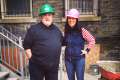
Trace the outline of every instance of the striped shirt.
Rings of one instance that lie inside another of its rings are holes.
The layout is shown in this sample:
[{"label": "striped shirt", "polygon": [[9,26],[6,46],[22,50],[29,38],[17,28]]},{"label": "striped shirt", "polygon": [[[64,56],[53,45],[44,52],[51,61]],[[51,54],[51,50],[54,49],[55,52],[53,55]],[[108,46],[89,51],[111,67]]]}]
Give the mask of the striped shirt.
[{"label": "striped shirt", "polygon": [[91,32],[89,32],[84,28],[82,28],[82,35],[85,40],[86,40],[88,44],[87,43],[87,48],[90,49],[95,45],[95,38],[89,33]]}]

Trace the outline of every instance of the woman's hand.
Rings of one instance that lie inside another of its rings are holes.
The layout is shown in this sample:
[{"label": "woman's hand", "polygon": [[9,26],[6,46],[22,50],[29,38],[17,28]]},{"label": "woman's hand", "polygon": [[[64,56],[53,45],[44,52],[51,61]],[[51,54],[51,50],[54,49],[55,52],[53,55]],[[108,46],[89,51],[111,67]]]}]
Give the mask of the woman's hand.
[{"label": "woman's hand", "polygon": [[81,49],[82,54],[80,55],[87,54],[88,54],[90,50],[91,49],[86,48],[88,49],[82,50]]},{"label": "woman's hand", "polygon": [[82,54],[81,55],[87,54],[87,51],[85,50],[81,50]]}]

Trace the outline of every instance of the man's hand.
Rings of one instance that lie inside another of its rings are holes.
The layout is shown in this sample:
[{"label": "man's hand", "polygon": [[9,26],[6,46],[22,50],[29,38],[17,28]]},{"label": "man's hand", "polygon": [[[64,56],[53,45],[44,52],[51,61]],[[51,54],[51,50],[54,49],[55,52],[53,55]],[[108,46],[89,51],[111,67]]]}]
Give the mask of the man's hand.
[{"label": "man's hand", "polygon": [[31,49],[28,49],[24,52],[26,52],[26,57],[28,61],[32,56],[32,54]]}]

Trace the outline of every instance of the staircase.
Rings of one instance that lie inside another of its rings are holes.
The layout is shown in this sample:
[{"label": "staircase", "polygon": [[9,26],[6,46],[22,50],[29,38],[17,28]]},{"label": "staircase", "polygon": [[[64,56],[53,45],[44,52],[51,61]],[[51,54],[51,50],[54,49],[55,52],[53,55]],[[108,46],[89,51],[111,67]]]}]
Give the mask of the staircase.
[{"label": "staircase", "polygon": [[24,50],[22,46],[22,42],[21,38],[16,37],[16,36],[4,28],[5,27],[0,26],[0,80],[23,80],[27,79],[29,80],[29,75],[27,63],[25,56],[25,54]]}]

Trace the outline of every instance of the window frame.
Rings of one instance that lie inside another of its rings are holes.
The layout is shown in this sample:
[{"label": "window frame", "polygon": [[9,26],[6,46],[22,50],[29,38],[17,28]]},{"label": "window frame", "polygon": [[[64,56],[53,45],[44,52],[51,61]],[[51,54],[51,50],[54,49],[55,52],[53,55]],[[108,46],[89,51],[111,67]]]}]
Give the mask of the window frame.
[{"label": "window frame", "polygon": [[[89,12],[93,14],[88,14],[90,13],[86,14],[86,12],[84,12],[80,13],[80,16],[90,15],[97,16],[98,14],[98,0],[93,0],[93,12]],[[65,0],[64,4],[65,2],[65,14],[66,16],[67,12],[70,8],[69,9],[70,4],[69,6],[70,3],[70,0]]]},{"label": "window frame", "polygon": [[28,18],[32,18],[33,14],[32,16],[32,0],[30,0],[30,7],[29,5],[30,9],[29,12],[30,10],[30,14],[28,13],[29,14],[25,13],[27,14],[22,14],[8,15],[3,13],[6,12],[6,0],[2,0],[0,1],[1,9],[1,15],[2,19],[21,19]]}]

